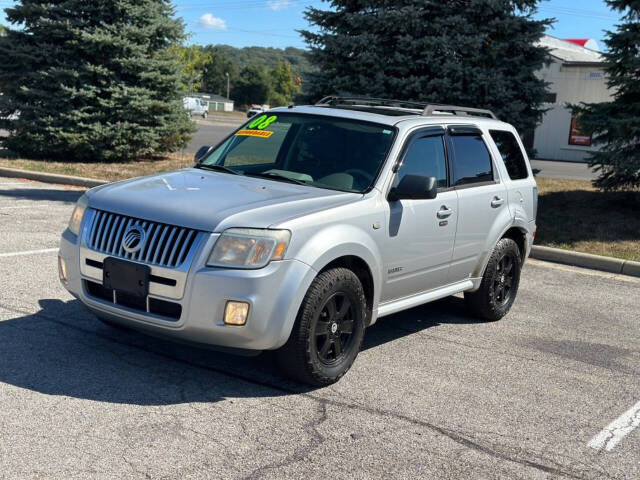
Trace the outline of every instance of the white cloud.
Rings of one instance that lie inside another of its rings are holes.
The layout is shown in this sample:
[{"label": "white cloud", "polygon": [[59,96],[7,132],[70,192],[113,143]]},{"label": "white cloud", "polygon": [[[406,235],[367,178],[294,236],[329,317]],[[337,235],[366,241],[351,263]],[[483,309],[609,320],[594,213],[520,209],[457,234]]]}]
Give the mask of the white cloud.
[{"label": "white cloud", "polygon": [[267,3],[268,7],[273,10],[277,11],[278,10],[284,9],[294,5],[292,1],[290,0],[269,0]]},{"label": "white cloud", "polygon": [[206,13],[199,18],[198,24],[199,26],[211,29],[220,30],[226,30],[227,28],[226,22],[224,19],[213,16],[211,13]]}]

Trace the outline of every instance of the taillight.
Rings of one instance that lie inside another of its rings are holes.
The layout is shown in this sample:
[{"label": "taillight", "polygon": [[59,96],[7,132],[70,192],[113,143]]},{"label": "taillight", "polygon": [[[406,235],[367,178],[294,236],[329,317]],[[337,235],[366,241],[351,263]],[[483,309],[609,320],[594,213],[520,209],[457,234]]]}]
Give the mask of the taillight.
[{"label": "taillight", "polygon": [[534,188],[533,186],[533,220],[537,220],[538,200],[538,189],[536,185]]}]

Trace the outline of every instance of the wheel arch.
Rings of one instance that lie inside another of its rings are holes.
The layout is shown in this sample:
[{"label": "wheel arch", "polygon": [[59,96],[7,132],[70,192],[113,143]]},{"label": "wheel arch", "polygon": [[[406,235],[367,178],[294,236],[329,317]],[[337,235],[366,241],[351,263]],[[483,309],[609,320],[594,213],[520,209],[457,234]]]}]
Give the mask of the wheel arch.
[{"label": "wheel arch", "polygon": [[513,226],[503,233],[500,239],[509,238],[515,241],[518,246],[520,251],[520,255],[522,264],[524,264],[526,258],[527,238],[527,233],[525,229],[517,226]]},{"label": "wheel arch", "polygon": [[366,301],[366,308],[365,327],[371,324],[374,300],[375,284],[373,274],[369,265],[364,259],[356,255],[343,255],[331,261],[318,271],[318,275],[328,270],[341,267],[353,271],[360,280],[362,284]]},{"label": "wheel arch", "polygon": [[527,231],[524,226],[516,224],[512,224],[505,228],[495,241],[490,249],[485,252],[484,257],[478,268],[473,272],[472,277],[479,278],[483,276],[487,266],[490,256],[498,242],[504,238],[509,238],[515,241],[520,250],[521,260],[523,265],[526,258],[527,242]]}]

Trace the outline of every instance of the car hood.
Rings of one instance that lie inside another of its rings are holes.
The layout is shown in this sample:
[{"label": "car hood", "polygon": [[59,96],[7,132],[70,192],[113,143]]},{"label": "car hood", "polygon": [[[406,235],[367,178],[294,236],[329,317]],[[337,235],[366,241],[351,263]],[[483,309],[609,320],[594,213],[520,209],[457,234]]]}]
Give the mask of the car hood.
[{"label": "car hood", "polygon": [[123,181],[95,188],[88,193],[90,207],[148,220],[213,232],[219,232],[231,227],[243,227],[266,228],[290,219],[355,201],[363,195],[352,193],[347,193],[270,180],[189,168],[182,170]]}]

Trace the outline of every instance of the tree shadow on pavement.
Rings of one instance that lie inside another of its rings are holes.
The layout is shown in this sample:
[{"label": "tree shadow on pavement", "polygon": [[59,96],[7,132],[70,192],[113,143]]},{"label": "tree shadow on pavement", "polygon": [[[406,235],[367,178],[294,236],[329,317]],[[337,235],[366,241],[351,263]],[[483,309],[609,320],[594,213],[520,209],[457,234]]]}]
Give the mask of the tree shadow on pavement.
[{"label": "tree shadow on pavement", "polygon": [[[55,299],[39,300],[41,310],[33,314],[23,314],[12,308],[17,316],[0,322],[0,382],[49,395],[65,396],[102,402],[141,405],[165,405],[196,402],[217,402],[227,398],[264,397],[305,393],[315,389],[288,380],[279,373],[273,354],[266,352],[254,357],[244,357],[155,338],[133,331],[115,329],[102,324],[76,300],[65,302]],[[386,318],[366,331],[364,348],[368,349],[443,323],[470,323],[469,318],[461,316],[460,299],[448,299]]]},{"label": "tree shadow on pavement", "polygon": [[4,197],[8,197],[13,200],[17,199],[20,200],[45,201],[67,203],[71,204],[75,203],[84,192],[81,190],[66,190],[51,188],[12,188],[8,189],[0,189],[0,198]]}]

